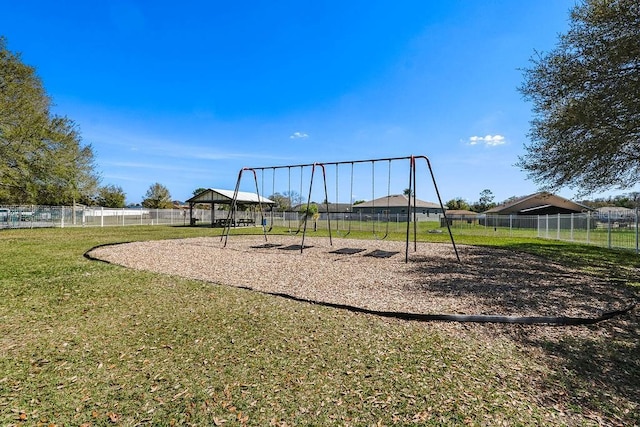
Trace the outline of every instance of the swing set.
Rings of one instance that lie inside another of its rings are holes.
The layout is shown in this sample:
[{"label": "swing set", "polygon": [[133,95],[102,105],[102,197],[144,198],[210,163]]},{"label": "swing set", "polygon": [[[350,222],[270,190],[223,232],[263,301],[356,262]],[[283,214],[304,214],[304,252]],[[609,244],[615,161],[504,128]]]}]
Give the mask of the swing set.
[{"label": "swing set", "polygon": [[[354,164],[371,164],[372,211],[372,220],[375,214],[375,171],[376,163],[387,163],[387,198],[386,211],[382,214],[386,215],[386,223],[384,235],[380,236],[376,229],[376,221],[372,221],[372,231],[375,238],[383,240],[389,236],[391,181],[391,164],[395,161],[403,161],[408,162],[409,181],[406,216],[405,262],[408,262],[410,238],[413,234],[413,250],[417,251],[417,230],[416,177],[417,161],[421,160],[425,162],[439,203],[457,260],[461,261],[458,252],[446,214],[446,210],[443,204],[429,159],[425,156],[413,156],[359,160],[262,167],[243,167],[239,172],[227,220],[221,238],[226,246],[233,218],[237,205],[237,199],[243,175],[247,172],[252,173],[258,200],[258,205],[265,242],[268,241],[267,234],[273,230],[273,207],[271,211],[270,227],[266,227],[266,218],[258,181],[258,170],[261,174],[261,184],[263,196],[265,191],[265,172],[270,171],[272,180],[272,194],[275,194],[276,172],[283,169],[288,170],[288,189],[289,209],[292,210],[293,198],[291,188],[292,169],[300,169],[300,191],[299,196],[302,201],[303,177],[305,169],[310,170],[309,187],[305,211],[296,231],[292,231],[291,220],[289,216],[289,232],[295,234],[302,232],[300,252],[303,252],[308,220],[311,215],[311,198],[316,170],[320,170],[323,183],[324,203],[327,214],[326,219],[330,245],[333,246],[333,239],[331,221],[331,215],[329,211],[329,196],[327,184],[327,167],[335,167],[336,175],[335,179],[336,189],[335,195],[336,205],[339,201],[339,170],[341,165],[350,165],[350,174],[349,189],[350,193],[349,206],[350,213],[353,207]],[[348,236],[351,232],[351,221],[347,221],[348,225],[346,232],[342,237]],[[339,224],[335,223],[338,235],[340,235]],[[413,233],[411,233],[411,223],[413,223]]]}]

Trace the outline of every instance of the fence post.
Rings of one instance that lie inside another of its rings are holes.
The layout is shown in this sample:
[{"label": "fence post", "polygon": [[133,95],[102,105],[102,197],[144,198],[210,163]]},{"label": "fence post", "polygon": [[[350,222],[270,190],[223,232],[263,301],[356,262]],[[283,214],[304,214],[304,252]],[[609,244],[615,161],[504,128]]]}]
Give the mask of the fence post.
[{"label": "fence post", "polygon": [[556,240],[561,240],[560,237],[560,231],[561,215],[559,212],[557,215],[557,233],[556,231],[557,236]]},{"label": "fence post", "polygon": [[591,216],[591,212],[587,212],[587,226],[586,239],[586,243],[589,244],[590,244],[590,228]]},{"label": "fence post", "polygon": [[510,214],[509,217],[509,228],[510,232],[509,235],[512,236],[512,232],[513,224],[512,225],[513,219],[513,214]]},{"label": "fence post", "polygon": [[104,207],[101,206],[100,209],[100,215],[101,219],[100,226],[103,227],[104,227]]},{"label": "fence post", "polygon": [[570,239],[573,243],[574,239],[574,213],[571,213],[570,222]]},{"label": "fence post", "polygon": [[636,204],[636,256],[639,252],[638,251],[638,207]]},{"label": "fence post", "polygon": [[611,218],[611,212],[609,209],[608,214],[608,222],[607,220],[608,226],[608,248],[611,249],[611,237],[612,239],[611,233],[612,229]]}]

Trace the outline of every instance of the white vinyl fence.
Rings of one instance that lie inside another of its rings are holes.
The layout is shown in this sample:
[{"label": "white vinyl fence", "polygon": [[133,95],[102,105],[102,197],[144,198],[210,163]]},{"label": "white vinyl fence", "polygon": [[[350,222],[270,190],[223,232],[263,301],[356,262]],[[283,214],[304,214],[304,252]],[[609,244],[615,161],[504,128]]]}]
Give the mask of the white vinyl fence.
[{"label": "white vinyl fence", "polygon": [[[616,249],[632,250],[640,254],[639,214],[637,209],[622,216],[614,210],[595,213],[563,214],[531,216],[513,215],[487,215],[479,214],[474,218],[449,221],[453,234],[540,238],[567,241]],[[0,229],[14,228],[63,227],[93,227],[147,225],[190,225],[189,209],[107,208],[78,206],[70,207],[34,206],[0,206]],[[396,232],[404,230],[406,215],[378,215],[373,217],[360,214],[331,213],[332,227],[340,231],[353,230],[365,231],[373,228],[374,232]],[[296,212],[264,212],[264,225],[296,228],[300,226],[300,214]],[[207,224],[227,218],[228,211],[201,209],[193,209],[194,224]],[[433,229],[435,221],[441,228],[446,226],[441,216],[418,214],[417,220],[421,223],[430,222],[429,229]],[[244,223],[260,225],[262,217],[256,212],[237,212],[234,218],[250,220]],[[322,228],[326,222],[326,213],[321,213],[317,222]]]},{"label": "white vinyl fence", "polygon": [[618,215],[615,211],[603,212],[599,214],[587,213],[581,214],[547,215],[538,217],[538,237],[549,239],[559,240],[599,246],[614,249],[634,250],[638,254],[640,240],[638,214],[638,208],[623,216]]},{"label": "white vinyl fence", "polygon": [[451,227],[455,234],[539,238],[573,242],[580,244],[594,245],[614,249],[632,250],[640,254],[639,241],[639,228],[638,211],[637,209],[621,217],[615,210],[595,213],[590,212],[582,213],[529,216],[517,215],[486,215],[480,214],[475,218],[459,221],[451,221]]},{"label": "white vinyl fence", "polygon": [[[93,227],[143,225],[189,225],[189,209],[158,209],[136,208],[111,208],[78,206],[72,207],[34,206],[0,206],[0,229],[5,228],[75,227]],[[210,210],[194,209],[194,217],[207,219],[210,215]]]}]

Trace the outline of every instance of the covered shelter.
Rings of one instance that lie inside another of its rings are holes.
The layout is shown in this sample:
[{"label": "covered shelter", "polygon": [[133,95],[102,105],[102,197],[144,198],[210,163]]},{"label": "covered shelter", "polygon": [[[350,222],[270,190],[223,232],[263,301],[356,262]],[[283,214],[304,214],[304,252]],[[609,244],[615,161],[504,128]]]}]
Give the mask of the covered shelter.
[{"label": "covered shelter", "polygon": [[[186,201],[189,206],[190,225],[195,225],[197,220],[193,215],[194,206],[203,204],[211,206],[211,226],[225,226],[229,215],[222,217],[215,218],[216,205],[228,205],[227,211],[234,200],[234,190],[228,190],[208,188],[195,195]],[[245,213],[252,208],[261,206],[270,208],[274,206],[275,202],[256,193],[238,191],[236,201],[236,211],[244,211]],[[248,225],[255,224],[255,215],[246,215],[242,218],[239,218],[234,211],[231,216],[234,225]]]},{"label": "covered shelter", "polygon": [[513,199],[484,212],[485,214],[502,215],[543,215],[580,213],[592,210],[586,206],[561,197],[548,192],[539,192],[526,196]]},{"label": "covered shelter", "polygon": [[[478,213],[468,210],[446,210],[446,218],[451,226],[455,222],[461,222],[469,224],[478,224]],[[443,216],[440,220],[441,226],[442,227],[446,226],[445,219]]]}]

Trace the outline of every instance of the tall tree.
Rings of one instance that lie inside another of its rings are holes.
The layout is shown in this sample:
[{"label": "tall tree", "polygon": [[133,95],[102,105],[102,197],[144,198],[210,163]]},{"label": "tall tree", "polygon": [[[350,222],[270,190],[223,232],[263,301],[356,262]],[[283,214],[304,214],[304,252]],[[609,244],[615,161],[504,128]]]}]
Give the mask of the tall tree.
[{"label": "tall tree", "polygon": [[277,211],[287,211],[291,209],[291,202],[289,198],[284,195],[280,193],[277,192],[267,197],[275,203],[274,209]]},{"label": "tall tree", "polygon": [[50,111],[51,102],[33,68],[22,63],[19,55],[8,50],[4,38],[0,36],[0,203],[8,203],[69,204],[75,201],[87,203],[91,200],[95,193],[99,179],[94,170],[93,152],[90,145],[84,145],[74,123],[69,118],[52,115]]},{"label": "tall tree", "polygon": [[520,89],[525,98],[533,103],[534,118],[531,123],[530,144],[525,146],[527,153],[519,158],[518,165],[536,182],[546,189],[556,190],[562,187],[576,188],[581,194],[613,188],[627,188],[639,182],[640,174],[640,2],[636,0],[582,0],[571,12],[570,30],[560,37],[556,49],[547,54],[538,54],[531,59],[532,66],[524,71],[524,82]]},{"label": "tall tree", "polygon": [[110,185],[99,187],[96,201],[99,206],[107,207],[112,208],[121,208],[125,207],[126,194],[120,186]]},{"label": "tall tree", "polygon": [[171,196],[169,190],[163,185],[159,183],[154,183],[149,188],[146,193],[145,198],[142,202],[142,206],[146,208],[150,208],[167,209],[173,207],[171,200]]},{"label": "tall tree", "polygon": [[282,193],[284,197],[288,198],[288,205],[287,210],[291,210],[292,208],[293,207],[298,205],[302,203],[303,199],[302,195],[297,192],[293,190],[289,190]]},{"label": "tall tree", "polygon": [[480,194],[479,200],[472,205],[472,210],[476,212],[483,212],[494,207],[495,206],[494,199],[495,198],[492,192],[488,189],[484,189]]},{"label": "tall tree", "polygon": [[470,207],[468,203],[465,199],[458,197],[459,198],[452,199],[448,201],[445,205],[447,209],[454,210],[470,210]]}]

